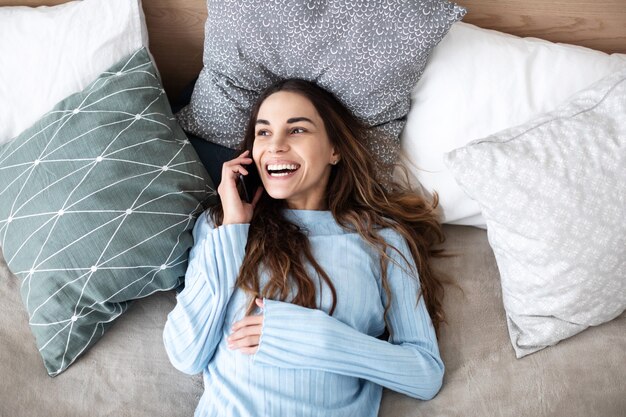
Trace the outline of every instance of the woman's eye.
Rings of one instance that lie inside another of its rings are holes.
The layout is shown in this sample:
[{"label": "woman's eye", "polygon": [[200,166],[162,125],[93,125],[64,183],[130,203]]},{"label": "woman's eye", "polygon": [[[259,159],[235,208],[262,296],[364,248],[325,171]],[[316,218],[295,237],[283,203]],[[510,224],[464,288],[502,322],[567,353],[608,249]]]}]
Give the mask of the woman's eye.
[{"label": "woman's eye", "polygon": [[292,134],[297,134],[306,132],[307,131],[303,128],[296,127],[298,128],[293,128],[291,131]]},{"label": "woman's eye", "polygon": [[266,130],[261,130],[256,133],[256,136],[266,136],[270,133]]}]

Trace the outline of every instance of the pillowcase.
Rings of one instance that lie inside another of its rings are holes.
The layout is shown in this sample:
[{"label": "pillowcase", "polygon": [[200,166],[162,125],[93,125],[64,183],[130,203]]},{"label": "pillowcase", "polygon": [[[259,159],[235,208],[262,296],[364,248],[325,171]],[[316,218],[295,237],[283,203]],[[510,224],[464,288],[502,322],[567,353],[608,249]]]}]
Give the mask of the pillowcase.
[{"label": "pillowcase", "polygon": [[29,322],[49,375],[54,376],[62,372],[101,337],[114,320],[126,310],[131,300],[180,286],[184,277],[188,250],[192,244],[191,230],[197,214],[203,210],[201,203],[213,190],[207,173],[171,112],[168,101],[147,51],[144,47],[105,72],[84,90],[67,98],[14,140],[0,147],[0,241],[7,264],[13,273],[21,279],[21,295],[30,318]]},{"label": "pillowcase", "polygon": [[443,162],[443,154],[477,139],[526,122],[536,116],[555,109],[572,95],[622,67],[626,61],[626,55],[611,55],[578,46],[559,44],[533,38],[521,38],[459,22],[451,28],[448,34],[433,51],[423,75],[412,92],[413,99],[406,125],[401,137],[401,161],[408,169],[411,181],[417,188],[421,184],[427,192],[436,191],[439,195],[445,223],[486,227],[478,205],[461,190]]},{"label": "pillowcase", "polygon": [[590,326],[595,326],[619,316],[626,308],[626,156],[626,66],[621,70],[607,77],[588,89],[577,94],[559,109],[536,118],[520,126],[506,130],[446,154],[443,159],[463,190],[478,202],[487,222],[488,236],[500,271],[504,305],[511,341],[518,358],[574,335]]},{"label": "pillowcase", "polygon": [[396,0],[370,0],[357,2],[345,0],[313,2],[307,0],[266,2],[261,0],[242,2],[208,0],[208,17],[205,28],[204,67],[196,84],[190,105],[176,115],[185,130],[220,145],[236,148],[242,140],[250,109],[263,89],[282,78],[299,78],[313,81],[333,93],[360,119],[369,127],[376,126],[367,139],[369,146],[384,164],[395,162],[400,133],[410,106],[410,92],[421,74],[431,50],[444,37],[451,25],[465,14],[465,9],[447,1],[437,0],[408,1]]},{"label": "pillowcase", "polygon": [[105,70],[144,45],[148,44],[147,28],[139,0],[85,0],[70,2],[52,7],[0,7],[0,144],[9,141],[35,122],[61,100],[69,95],[82,90]]}]

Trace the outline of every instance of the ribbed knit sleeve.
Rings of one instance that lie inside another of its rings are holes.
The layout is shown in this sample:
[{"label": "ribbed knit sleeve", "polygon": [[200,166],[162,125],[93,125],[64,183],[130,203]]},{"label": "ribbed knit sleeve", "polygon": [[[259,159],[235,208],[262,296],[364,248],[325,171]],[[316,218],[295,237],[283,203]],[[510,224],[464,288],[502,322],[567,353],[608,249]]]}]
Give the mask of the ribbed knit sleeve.
[{"label": "ribbed knit sleeve", "polygon": [[[409,274],[406,262],[392,249],[388,254],[399,264],[389,263],[388,280],[392,294],[391,306],[387,316],[392,336],[388,342],[360,332],[320,310],[310,309],[284,302],[265,300],[263,329],[259,348],[254,358],[256,364],[286,368],[319,370],[366,379],[395,391],[420,399],[430,399],[435,396],[441,387],[444,370],[444,366],[440,356],[433,326],[422,297],[417,303],[418,280]],[[405,240],[400,238],[392,242],[413,266],[413,261]],[[359,299],[359,288],[354,288],[354,298]]]},{"label": "ribbed knit sleeve", "polygon": [[195,243],[190,253],[184,289],[177,297],[177,304],[168,316],[163,333],[165,348],[171,362],[177,369],[188,374],[196,374],[206,368],[222,336],[221,332],[227,306],[233,292],[240,267],[243,261],[249,228],[249,224],[233,224],[213,228],[206,219],[206,215],[202,214],[197,221],[193,232]]}]

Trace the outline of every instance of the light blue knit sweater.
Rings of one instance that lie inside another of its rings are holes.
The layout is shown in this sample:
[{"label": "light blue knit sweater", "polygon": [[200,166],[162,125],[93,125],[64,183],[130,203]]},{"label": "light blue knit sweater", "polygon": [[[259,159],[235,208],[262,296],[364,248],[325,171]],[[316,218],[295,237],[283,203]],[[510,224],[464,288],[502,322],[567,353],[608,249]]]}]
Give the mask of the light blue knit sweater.
[{"label": "light blue knit sweater", "polygon": [[[252,356],[228,349],[226,339],[233,323],[244,317],[248,299],[243,292],[234,286],[244,255],[249,224],[237,224],[213,228],[204,214],[199,217],[193,231],[195,243],[190,253],[185,289],[177,296],[177,305],[169,315],[164,330],[164,343],[171,362],[180,371],[190,374],[203,373],[205,390],[194,416],[355,416],[360,417],[377,416],[383,387],[420,399],[430,399],[440,390],[444,370],[433,327],[422,298],[417,302],[418,281],[407,273],[407,265],[393,249],[387,253],[401,265],[388,264],[388,281],[393,295],[388,320],[392,335],[389,341],[376,339],[385,329],[383,314],[386,297],[381,285],[378,253],[355,233],[345,231],[337,224],[329,211],[287,210],[286,217],[307,229],[314,256],[331,279],[336,289],[337,303],[333,316],[328,315],[332,300],[329,288],[325,284],[317,285],[319,309],[310,309],[283,302],[265,299],[264,322],[258,352]],[[396,246],[413,265],[408,246],[402,237],[390,228],[381,232],[386,241]],[[309,276],[315,276],[311,267]]]}]

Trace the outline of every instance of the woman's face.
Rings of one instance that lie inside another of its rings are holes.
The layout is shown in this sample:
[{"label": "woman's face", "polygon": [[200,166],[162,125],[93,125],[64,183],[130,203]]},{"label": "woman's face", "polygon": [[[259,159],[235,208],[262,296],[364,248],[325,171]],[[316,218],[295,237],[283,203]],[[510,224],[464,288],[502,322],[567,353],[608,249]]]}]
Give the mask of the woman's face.
[{"label": "woman's face", "polygon": [[253,158],[258,168],[265,189],[272,198],[286,200],[289,208],[298,209],[320,210],[325,209],[325,194],[331,170],[331,164],[339,158],[329,140],[323,121],[311,102],[302,95],[291,92],[280,91],[271,95],[261,104],[256,121],[253,149]]}]

